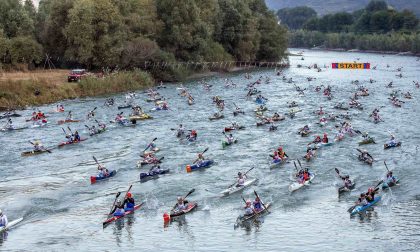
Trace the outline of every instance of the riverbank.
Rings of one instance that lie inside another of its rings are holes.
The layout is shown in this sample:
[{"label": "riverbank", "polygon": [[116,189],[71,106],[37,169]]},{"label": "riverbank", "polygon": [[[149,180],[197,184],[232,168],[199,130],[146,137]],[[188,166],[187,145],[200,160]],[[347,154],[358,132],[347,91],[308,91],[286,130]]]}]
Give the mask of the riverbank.
[{"label": "riverbank", "polygon": [[413,56],[420,57],[420,53],[414,53],[410,51],[406,52],[390,51],[386,51],[366,50],[352,49],[348,50],[343,48],[329,48],[315,47],[313,48],[295,48],[297,49],[301,49],[317,51],[326,51],[343,52],[347,52],[366,53],[383,54],[392,55],[409,56]]},{"label": "riverbank", "polygon": [[147,88],[153,86],[154,82],[150,74],[142,71],[124,71],[106,76],[102,78],[92,77],[88,77],[77,83],[66,83],[68,70],[52,70],[50,71],[44,71],[5,73],[1,74],[0,85],[0,110],[7,110],[22,109],[28,106],[35,106],[52,103],[62,100],[67,99],[83,98],[89,96],[97,96],[136,90]]}]

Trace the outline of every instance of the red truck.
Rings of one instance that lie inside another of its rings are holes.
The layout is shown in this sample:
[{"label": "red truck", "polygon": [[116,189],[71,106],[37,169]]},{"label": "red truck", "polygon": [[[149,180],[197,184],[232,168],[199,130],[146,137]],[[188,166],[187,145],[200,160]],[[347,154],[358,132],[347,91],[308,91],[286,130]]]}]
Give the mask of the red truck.
[{"label": "red truck", "polygon": [[87,73],[85,69],[73,69],[68,76],[68,82],[78,82],[87,75]]}]

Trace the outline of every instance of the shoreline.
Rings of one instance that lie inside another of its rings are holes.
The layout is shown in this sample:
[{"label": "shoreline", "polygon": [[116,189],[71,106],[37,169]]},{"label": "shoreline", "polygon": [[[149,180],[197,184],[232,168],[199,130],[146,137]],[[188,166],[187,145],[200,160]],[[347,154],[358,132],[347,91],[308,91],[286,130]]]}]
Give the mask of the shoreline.
[{"label": "shoreline", "polygon": [[297,50],[309,50],[313,51],[340,52],[360,53],[380,54],[387,55],[406,56],[420,57],[420,53],[414,53],[410,51],[408,52],[388,51],[381,51],[369,50],[349,49],[349,50],[342,48],[324,48],[315,47],[311,48],[289,48],[290,51],[290,49]]}]

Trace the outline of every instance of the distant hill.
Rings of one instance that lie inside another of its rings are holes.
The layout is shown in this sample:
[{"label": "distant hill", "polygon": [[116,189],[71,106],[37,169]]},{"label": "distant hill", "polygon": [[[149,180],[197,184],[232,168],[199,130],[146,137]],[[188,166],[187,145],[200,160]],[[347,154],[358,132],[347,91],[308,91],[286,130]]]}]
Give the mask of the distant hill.
[{"label": "distant hill", "polygon": [[[342,11],[351,12],[359,9],[363,9],[371,0],[265,0],[268,7],[276,11],[281,8],[301,6],[307,6],[312,8],[316,10],[319,15],[324,15],[329,13],[333,13]],[[396,9],[401,10],[405,9],[412,10],[420,18],[420,0],[387,0],[387,3]]]}]

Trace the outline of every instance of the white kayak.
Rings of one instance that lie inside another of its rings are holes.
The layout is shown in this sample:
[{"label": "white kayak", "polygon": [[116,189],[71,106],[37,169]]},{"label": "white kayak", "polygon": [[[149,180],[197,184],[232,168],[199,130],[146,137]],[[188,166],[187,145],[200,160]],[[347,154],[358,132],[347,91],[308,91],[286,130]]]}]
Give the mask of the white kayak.
[{"label": "white kayak", "polygon": [[237,187],[236,184],[234,186],[230,187],[227,189],[221,192],[222,197],[223,196],[227,196],[237,192],[241,191],[245,188],[248,187],[257,181],[259,179],[253,178],[255,179],[250,179],[246,180],[243,186]]},{"label": "white kayak", "polygon": [[296,182],[292,183],[289,187],[289,191],[292,192],[293,192],[301,188],[306,185],[309,185],[311,181],[312,181],[315,176],[314,174],[311,174],[309,180],[308,180],[303,183]]},{"label": "white kayak", "polygon": [[8,223],[6,227],[1,227],[0,229],[0,233],[1,233],[10,229],[14,226],[21,222],[22,220],[23,222],[23,217],[12,221]]}]

